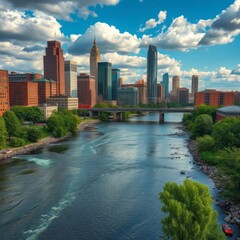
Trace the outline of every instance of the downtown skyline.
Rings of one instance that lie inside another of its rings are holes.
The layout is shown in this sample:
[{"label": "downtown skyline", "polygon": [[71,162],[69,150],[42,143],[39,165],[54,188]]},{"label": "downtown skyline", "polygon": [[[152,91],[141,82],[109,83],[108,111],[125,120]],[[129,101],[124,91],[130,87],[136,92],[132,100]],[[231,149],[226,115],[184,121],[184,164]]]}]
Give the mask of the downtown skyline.
[{"label": "downtown skyline", "polygon": [[1,48],[0,55],[0,69],[5,69],[9,71],[43,73],[43,57],[47,41],[56,39],[62,43],[65,60],[74,60],[78,65],[78,73],[89,73],[89,55],[95,36],[101,55],[101,62],[111,62],[116,68],[120,68],[124,83],[131,83],[141,78],[146,80],[147,62],[147,49],[149,44],[156,45],[158,52],[158,84],[162,79],[162,75],[167,72],[170,76],[179,75],[180,79],[180,86],[190,88],[192,75],[199,75],[199,91],[208,88],[215,88],[221,90],[240,90],[240,64],[239,59],[240,7],[240,0],[209,1],[172,0],[166,1],[134,0],[130,1],[124,0],[93,0],[90,5],[87,1],[61,1],[57,4],[51,0],[46,3],[33,3],[29,0],[20,1],[14,0],[0,0],[1,6],[0,25],[0,44]]}]

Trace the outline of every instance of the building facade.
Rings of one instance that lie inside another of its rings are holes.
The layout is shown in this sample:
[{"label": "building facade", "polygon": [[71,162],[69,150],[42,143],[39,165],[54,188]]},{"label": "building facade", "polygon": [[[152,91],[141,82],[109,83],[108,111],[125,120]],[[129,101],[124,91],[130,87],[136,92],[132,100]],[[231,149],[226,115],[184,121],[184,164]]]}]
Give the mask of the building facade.
[{"label": "building facade", "polygon": [[64,108],[69,110],[78,109],[78,98],[73,98],[66,96],[54,96],[56,97],[51,97],[47,99],[47,106],[55,106]]},{"label": "building facade", "polygon": [[178,97],[178,101],[179,103],[185,105],[183,104],[188,104],[189,102],[189,89],[187,88],[178,88],[177,93]]},{"label": "building facade", "polygon": [[90,75],[93,76],[94,76],[95,80],[95,86],[96,98],[99,94],[98,93],[98,64],[100,61],[100,51],[97,46],[96,44],[96,40],[94,38],[93,47],[91,48],[90,57]]},{"label": "building facade", "polygon": [[173,76],[172,81],[172,95],[175,97],[177,97],[177,93],[178,89],[180,86],[180,80],[179,76]]},{"label": "building facade", "polygon": [[209,105],[214,107],[223,106],[230,106],[234,105],[234,92],[227,92],[217,91],[212,89],[210,90],[206,90],[202,92],[199,92],[195,93],[194,102],[195,107],[199,106],[200,104],[204,104]]},{"label": "building facade", "polygon": [[158,62],[157,55],[157,49],[155,46],[151,45],[149,45],[147,59],[147,82],[148,98],[148,102],[152,103],[150,102],[156,103],[157,99],[157,60]]},{"label": "building facade", "polygon": [[138,89],[134,87],[120,87],[122,88],[118,88],[117,95],[117,105],[124,106],[135,106],[139,104],[139,100],[138,95],[139,97],[138,90]]},{"label": "building facade", "polygon": [[105,100],[110,101],[112,100],[112,64],[108,62],[99,62],[98,65],[98,96],[100,100],[101,101]]},{"label": "building facade", "polygon": [[218,108],[216,111],[216,121],[219,121],[227,117],[236,117],[240,118],[240,107],[238,106],[226,106],[228,107]]},{"label": "building facade", "polygon": [[163,84],[157,84],[157,102],[160,103],[164,101],[165,97],[165,88]]},{"label": "building facade", "polygon": [[117,100],[117,90],[120,86],[120,69],[112,69],[112,100]]},{"label": "building facade", "polygon": [[81,106],[92,107],[96,105],[96,95],[95,80],[94,76],[91,76],[83,73],[79,75],[77,79],[78,81],[78,102],[79,106]]},{"label": "building facade", "polygon": [[194,97],[194,95],[197,91],[198,92],[199,79],[198,75],[192,75],[192,79],[191,92]]},{"label": "building facade", "polygon": [[47,104],[43,104],[45,105],[39,106],[39,107],[42,112],[43,117],[46,121],[54,112],[57,112],[58,108],[58,106],[48,106]]},{"label": "building facade", "polygon": [[77,97],[77,63],[73,61],[66,61],[64,62],[65,66],[65,95],[71,97]]},{"label": "building facade", "polygon": [[2,116],[4,112],[9,110],[10,106],[9,97],[9,82],[8,71],[6,70],[0,70],[0,116]]},{"label": "building facade", "polygon": [[64,62],[63,51],[61,47],[61,43],[57,41],[48,41],[47,44],[46,53],[44,57],[43,56],[44,64],[44,78],[49,80],[53,80],[56,82],[57,90],[57,95],[60,96],[60,95],[64,96],[65,94],[65,79],[64,66]]},{"label": "building facade", "polygon": [[164,87],[165,97],[166,99],[169,95],[169,74],[167,73],[166,72],[163,76],[163,78],[162,83]]}]

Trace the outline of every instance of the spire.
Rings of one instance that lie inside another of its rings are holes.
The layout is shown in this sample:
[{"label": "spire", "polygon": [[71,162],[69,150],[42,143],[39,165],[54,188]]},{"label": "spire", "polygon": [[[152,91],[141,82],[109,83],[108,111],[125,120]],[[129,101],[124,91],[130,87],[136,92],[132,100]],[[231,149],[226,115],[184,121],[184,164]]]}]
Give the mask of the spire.
[{"label": "spire", "polygon": [[94,34],[94,42],[93,43],[95,47],[96,45],[96,36]]}]

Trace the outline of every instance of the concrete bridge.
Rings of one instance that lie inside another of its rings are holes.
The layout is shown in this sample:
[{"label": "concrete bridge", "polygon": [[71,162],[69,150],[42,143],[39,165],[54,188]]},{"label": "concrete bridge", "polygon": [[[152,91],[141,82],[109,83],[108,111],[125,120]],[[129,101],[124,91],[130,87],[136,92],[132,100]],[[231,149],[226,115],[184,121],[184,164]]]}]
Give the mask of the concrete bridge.
[{"label": "concrete bridge", "polygon": [[121,121],[122,119],[122,113],[125,112],[155,112],[159,113],[159,123],[164,123],[164,114],[167,113],[190,113],[194,112],[194,107],[174,108],[151,108],[149,107],[141,108],[134,107],[136,108],[121,107],[117,107],[115,108],[93,108],[83,109],[81,110],[86,110],[90,113],[88,114],[93,117],[97,115],[98,117],[101,112],[105,112],[112,113],[114,117],[114,119]]}]

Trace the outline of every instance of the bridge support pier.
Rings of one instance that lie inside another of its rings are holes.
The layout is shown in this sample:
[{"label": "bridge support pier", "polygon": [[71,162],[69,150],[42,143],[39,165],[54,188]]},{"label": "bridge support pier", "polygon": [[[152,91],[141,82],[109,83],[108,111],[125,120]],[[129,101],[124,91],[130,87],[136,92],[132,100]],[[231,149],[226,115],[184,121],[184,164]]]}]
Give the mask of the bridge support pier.
[{"label": "bridge support pier", "polygon": [[160,112],[159,115],[159,122],[160,124],[164,124],[164,113]]},{"label": "bridge support pier", "polygon": [[116,120],[118,121],[122,121],[123,120],[122,113],[123,112],[117,112],[116,115]]}]

